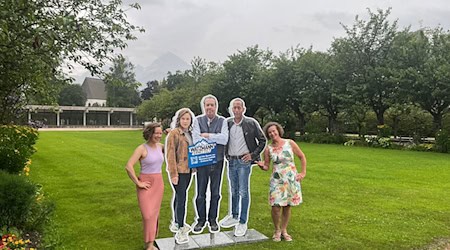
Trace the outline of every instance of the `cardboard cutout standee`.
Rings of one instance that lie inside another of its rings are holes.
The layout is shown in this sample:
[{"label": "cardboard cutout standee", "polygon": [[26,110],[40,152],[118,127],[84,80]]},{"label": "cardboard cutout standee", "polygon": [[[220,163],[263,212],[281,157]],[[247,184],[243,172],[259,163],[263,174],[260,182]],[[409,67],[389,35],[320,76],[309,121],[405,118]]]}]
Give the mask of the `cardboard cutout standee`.
[{"label": "cardboard cutout standee", "polygon": [[[224,150],[228,140],[228,129],[225,117],[217,115],[218,103],[217,98],[212,95],[205,95],[200,102],[203,114],[198,116],[194,119],[192,135],[194,143],[204,140],[209,143],[216,143],[216,163],[196,168],[197,171],[195,175],[196,183],[196,193],[195,204],[196,218],[192,230],[194,234],[201,234],[207,225],[210,233],[218,233],[220,229],[217,219],[219,214],[220,208],[223,166],[226,160],[224,156]],[[208,187],[210,192],[207,192]],[[209,193],[209,197],[206,196]]]},{"label": "cardboard cutout standee", "polygon": [[173,192],[172,205],[172,221],[169,228],[175,235],[175,240],[177,244],[181,244],[189,242],[189,238],[188,235],[191,229],[189,225],[185,222],[186,216],[188,191],[190,187],[192,178],[192,172],[188,165],[188,146],[193,145],[192,132],[191,134],[193,121],[195,117],[191,110],[187,108],[183,108],[178,110],[172,120],[170,132],[166,138],[165,153],[167,171]]},{"label": "cardboard cutout standee", "polygon": [[229,112],[232,116],[227,121],[229,132],[229,138],[225,153],[228,160],[229,205],[229,211],[227,216],[220,221],[220,226],[226,228],[234,227],[234,236],[241,237],[246,235],[248,227],[249,210],[251,202],[250,191],[250,178],[252,171],[252,165],[260,160],[260,155],[263,151],[266,145],[266,138],[258,122],[254,119],[244,115],[246,110],[245,102],[240,98],[236,98],[230,101]]}]

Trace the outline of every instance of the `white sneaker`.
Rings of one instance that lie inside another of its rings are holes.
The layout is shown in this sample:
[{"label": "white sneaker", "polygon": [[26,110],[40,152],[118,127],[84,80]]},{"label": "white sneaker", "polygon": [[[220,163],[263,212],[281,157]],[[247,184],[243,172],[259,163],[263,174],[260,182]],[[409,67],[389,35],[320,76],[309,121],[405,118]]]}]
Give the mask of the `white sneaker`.
[{"label": "white sneaker", "polygon": [[173,233],[177,233],[179,229],[178,224],[173,221],[172,221],[169,227],[169,230]]},{"label": "white sneaker", "polygon": [[227,215],[224,219],[221,220],[219,224],[220,224],[220,226],[224,228],[228,228],[238,225],[239,223],[238,219],[233,218],[231,215]]},{"label": "white sneaker", "polygon": [[240,224],[236,225],[234,233],[234,236],[239,237],[244,236],[246,234],[247,228],[247,224],[245,223],[246,224],[242,224],[238,223]]},{"label": "white sneaker", "polygon": [[188,232],[189,234],[190,228],[186,227],[183,227],[179,229],[175,235],[175,240],[177,244],[181,244],[188,243],[189,241]]},{"label": "white sneaker", "polygon": [[188,233],[192,230],[191,226],[185,223],[184,222],[184,226],[182,227],[186,228],[186,229]]}]

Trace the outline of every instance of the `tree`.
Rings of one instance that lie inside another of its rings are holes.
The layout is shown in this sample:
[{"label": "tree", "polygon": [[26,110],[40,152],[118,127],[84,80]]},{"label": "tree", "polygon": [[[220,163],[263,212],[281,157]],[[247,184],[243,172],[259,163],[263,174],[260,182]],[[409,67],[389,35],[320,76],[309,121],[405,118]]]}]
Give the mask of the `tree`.
[{"label": "tree", "polygon": [[148,100],[152,98],[158,91],[159,84],[157,80],[152,80],[154,81],[149,81],[146,83],[147,87],[142,90],[141,93],[141,99],[144,100]]},{"label": "tree", "polygon": [[306,84],[310,86],[310,90],[308,94],[311,105],[313,109],[318,109],[320,114],[326,116],[328,119],[328,131],[332,133],[337,132],[337,121],[338,115],[344,105],[344,101],[347,97],[345,81],[340,73],[339,68],[334,56],[323,52],[314,52],[310,49],[300,58],[301,66],[301,70],[305,76]]},{"label": "tree", "polygon": [[393,70],[389,58],[393,42],[397,32],[397,21],[390,23],[388,17],[390,13],[390,8],[385,11],[379,9],[376,14],[369,10],[369,21],[360,20],[356,15],[355,22],[352,27],[342,25],[348,35],[344,38],[334,39],[331,51],[337,56],[337,60],[341,62],[346,72],[347,80],[349,84],[349,89],[352,93],[352,98],[355,98],[362,103],[366,103],[376,114],[379,126],[384,124],[384,112],[397,100],[398,94],[398,82],[392,79]]},{"label": "tree", "polygon": [[253,116],[261,105],[261,99],[265,97],[258,95],[261,90],[259,88],[263,79],[264,73],[271,64],[272,52],[259,49],[257,45],[256,45],[243,51],[239,51],[229,57],[223,64],[223,70],[219,77],[218,81],[213,85],[213,94],[217,97],[219,101],[227,105],[219,105],[219,112],[226,115],[228,114],[228,104],[233,98],[240,97],[246,102],[246,115]]},{"label": "tree", "polygon": [[170,119],[181,106],[179,106],[179,102],[175,101],[175,97],[181,98],[180,94],[173,91],[169,91],[168,89],[164,88],[156,95],[152,98],[148,100],[143,101],[141,105],[139,106],[137,111],[138,117],[144,120],[153,120],[153,118],[157,118],[158,120],[162,120],[165,125],[170,124]]},{"label": "tree", "polygon": [[[72,69],[74,64],[81,64],[93,74],[101,74],[103,65],[110,60],[115,49],[122,49],[126,47],[126,41],[135,39],[134,32],[144,30],[131,24],[126,20],[125,11],[120,0],[113,0],[107,3],[102,1],[80,0],[76,1],[66,0],[57,1],[37,0],[23,1],[5,0],[0,2],[0,74],[0,124],[11,123],[16,114],[28,101],[33,96],[38,95],[47,96],[55,94],[52,98],[56,99],[58,93],[51,93],[55,86],[69,80],[63,72],[63,68]],[[139,5],[133,3],[130,8],[139,9]]]},{"label": "tree", "polygon": [[138,106],[141,102],[137,88],[139,87],[140,83],[136,81],[135,76],[134,69],[134,65],[130,62],[126,62],[126,60],[123,56],[119,55],[113,59],[113,65],[110,69],[110,72],[106,74],[105,78],[105,82],[107,93],[107,106],[114,107],[134,107]]},{"label": "tree", "polygon": [[367,114],[370,108],[362,103],[354,102],[349,101],[351,102],[346,103],[346,107],[345,109],[344,116],[347,125],[351,125],[355,126],[359,136],[362,138],[367,134],[367,125],[366,120]]},{"label": "tree", "polygon": [[296,120],[291,132],[298,131],[304,135],[308,116],[312,111],[317,110],[317,105],[314,105],[311,101],[312,86],[311,75],[307,71],[307,66],[309,59],[305,54],[312,53],[311,49],[307,50],[306,49],[297,47],[289,50],[285,53],[280,54],[279,56],[274,58],[272,67],[270,68],[263,87],[265,101],[261,101],[267,107],[275,113],[286,113],[286,109],[294,113]]},{"label": "tree", "polygon": [[401,119],[410,112],[411,106],[412,105],[404,104],[394,104],[386,111],[386,115],[391,121],[392,133],[394,137],[397,137],[400,126]]},{"label": "tree", "polygon": [[[207,94],[211,93],[211,89],[214,83],[218,81],[218,76],[221,71],[221,67],[215,63],[209,62],[199,58],[196,58],[191,62],[192,68],[183,72],[179,71],[172,75],[162,83],[158,92],[151,98],[142,102],[138,109],[138,117],[145,120],[151,120],[154,118],[161,120],[167,125],[169,124],[172,117],[179,108],[184,107],[190,108],[195,114],[201,114],[201,109],[200,104],[201,98]],[[168,82],[174,83],[176,84],[168,84]]]},{"label": "tree", "polygon": [[416,70],[407,71],[415,80],[410,89],[413,102],[417,103],[421,108],[429,112],[433,117],[433,131],[436,132],[442,128],[442,118],[445,113],[448,112],[450,105],[450,31],[445,32],[439,27],[434,29],[425,31],[426,32],[420,31],[414,35],[427,39],[427,52],[423,66],[417,65],[412,68]]},{"label": "tree", "polygon": [[176,88],[189,81],[191,81],[187,79],[190,77],[187,73],[186,71],[177,70],[175,73],[173,73],[169,71],[167,75],[167,79],[163,80],[162,85],[162,87],[166,88],[169,90],[173,90]]},{"label": "tree", "polygon": [[86,94],[83,90],[80,84],[69,84],[63,88],[59,94],[58,100],[58,104],[60,105],[77,106],[84,106],[86,102]]},{"label": "tree", "polygon": [[397,35],[394,41],[394,48],[392,52],[392,59],[396,64],[396,69],[394,75],[401,84],[401,90],[404,96],[410,97],[403,102],[413,102],[431,114],[433,118],[433,128],[434,132],[438,131],[442,126],[442,117],[449,110],[450,102],[450,55],[450,32],[444,32],[440,27],[433,29],[422,29],[412,32],[407,29]]}]

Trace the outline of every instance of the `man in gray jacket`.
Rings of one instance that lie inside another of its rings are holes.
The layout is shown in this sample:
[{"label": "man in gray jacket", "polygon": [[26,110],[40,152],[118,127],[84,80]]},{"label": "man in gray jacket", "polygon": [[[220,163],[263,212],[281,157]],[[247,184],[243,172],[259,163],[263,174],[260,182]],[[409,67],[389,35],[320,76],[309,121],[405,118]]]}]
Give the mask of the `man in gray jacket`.
[{"label": "man in gray jacket", "polygon": [[229,132],[229,137],[227,146],[225,149],[225,153],[229,162],[228,173],[231,209],[226,217],[220,221],[220,226],[226,228],[235,227],[234,236],[245,236],[247,230],[248,214],[250,203],[250,177],[253,163],[260,160],[260,153],[264,150],[266,143],[266,139],[262,130],[259,124],[255,119],[244,116],[246,109],[245,102],[240,98],[235,98],[230,102],[229,109],[229,113],[234,115],[227,120]]}]

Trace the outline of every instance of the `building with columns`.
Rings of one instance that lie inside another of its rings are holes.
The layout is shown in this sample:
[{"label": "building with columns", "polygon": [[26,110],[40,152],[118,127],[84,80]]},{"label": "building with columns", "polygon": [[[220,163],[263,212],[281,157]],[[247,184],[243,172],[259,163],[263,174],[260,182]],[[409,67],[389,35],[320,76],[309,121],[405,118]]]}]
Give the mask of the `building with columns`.
[{"label": "building with columns", "polygon": [[28,122],[39,120],[43,122],[45,126],[50,127],[139,127],[143,125],[138,121],[135,108],[105,107],[62,106],[34,105],[27,105],[26,108],[28,112]]},{"label": "building with columns", "polygon": [[85,106],[60,106],[38,105],[28,105],[24,108],[28,111],[28,122],[35,121],[42,121],[46,127],[131,127],[139,127],[143,125],[138,121],[135,108],[110,107],[106,107],[106,96],[107,98],[105,83],[100,79],[86,77],[82,85],[82,88],[85,93],[87,98]]}]

